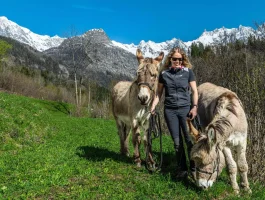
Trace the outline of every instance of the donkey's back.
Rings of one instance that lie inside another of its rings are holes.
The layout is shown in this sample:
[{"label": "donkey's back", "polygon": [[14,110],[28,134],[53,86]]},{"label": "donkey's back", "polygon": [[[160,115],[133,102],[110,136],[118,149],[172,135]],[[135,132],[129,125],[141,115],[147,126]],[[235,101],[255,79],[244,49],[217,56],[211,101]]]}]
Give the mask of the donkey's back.
[{"label": "donkey's back", "polygon": [[[112,91],[112,104],[113,114],[116,119],[123,116],[127,116],[128,119],[129,113],[129,92],[130,87],[132,84],[132,82],[126,81],[121,81],[115,85]],[[128,124],[130,123],[129,121]]]},{"label": "donkey's back", "polygon": [[205,127],[213,120],[217,113],[225,117],[229,120],[233,127],[235,132],[247,133],[247,121],[243,106],[240,100],[236,94],[229,89],[206,82],[198,86],[199,102],[198,114],[200,115],[201,119],[202,126]]}]

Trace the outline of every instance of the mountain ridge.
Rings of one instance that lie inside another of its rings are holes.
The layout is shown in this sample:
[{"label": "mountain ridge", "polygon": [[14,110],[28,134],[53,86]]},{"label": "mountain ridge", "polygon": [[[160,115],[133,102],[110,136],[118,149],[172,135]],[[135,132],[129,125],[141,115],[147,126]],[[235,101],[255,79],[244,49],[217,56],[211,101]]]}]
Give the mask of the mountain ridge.
[{"label": "mountain ridge", "polygon": [[[224,27],[220,28],[217,28],[212,31],[204,31],[197,39],[190,41],[185,42],[179,39],[173,38],[173,39],[158,43],[151,41],[146,41],[142,40],[139,44],[130,43],[132,44],[124,44],[110,39],[112,45],[123,49],[133,54],[135,54],[137,48],[141,49],[144,55],[148,57],[152,57],[158,54],[163,50],[166,55],[172,47],[178,46],[182,48],[187,51],[190,47],[192,43],[201,43],[206,46],[207,45],[212,45],[220,43],[228,42],[232,42],[236,40],[241,40],[246,41],[249,36],[259,37],[261,35],[260,31],[252,29],[253,28],[240,25],[238,28],[233,28],[229,29]],[[56,35],[56,36],[51,37],[47,35],[39,35],[32,32],[28,29],[21,26],[12,21],[7,19],[7,17],[3,16],[0,19],[0,35],[13,38],[23,43],[25,43],[31,46],[39,51],[44,51],[50,48],[57,47],[67,38],[62,38]],[[89,33],[87,32],[92,31],[98,31],[103,32],[107,35],[103,29],[92,29],[83,34]]]},{"label": "mountain ridge", "polygon": [[62,38],[56,35],[52,37],[51,37],[47,35],[39,35],[35,33],[24,27],[20,26],[6,17],[1,15],[0,20],[0,35],[2,36],[9,37],[31,46],[39,51],[43,51],[53,47],[59,46],[64,39],[66,38]]},{"label": "mountain ridge", "polygon": [[[156,57],[162,51],[167,55],[171,48],[177,46],[182,48],[188,51],[193,42],[197,43],[201,42],[205,45],[217,44],[231,41],[236,39],[240,39],[246,41],[251,34],[258,37],[259,32],[249,27],[240,26],[239,28],[229,29],[223,28],[212,31],[204,31],[198,39],[192,41],[184,42],[179,39],[175,38],[160,43],[156,43],[150,40],[146,42],[143,39],[138,45],[132,44],[123,44],[110,39],[103,29],[91,29],[81,35],[77,35],[67,38],[61,38],[57,36],[51,37],[38,35],[25,28],[20,26],[4,17],[0,17],[0,36],[9,38],[27,46],[26,48],[22,48],[19,44],[15,46],[19,50],[12,50],[13,55],[11,56],[17,64],[22,64],[26,66],[44,71],[52,72],[57,78],[62,77],[68,80],[74,80],[74,74],[89,81],[95,81],[101,86],[108,88],[113,81],[126,80],[132,80],[135,75],[138,64],[135,54],[138,47],[146,57]],[[29,52],[25,52],[29,47],[33,49]],[[28,62],[28,57],[35,58]]]}]

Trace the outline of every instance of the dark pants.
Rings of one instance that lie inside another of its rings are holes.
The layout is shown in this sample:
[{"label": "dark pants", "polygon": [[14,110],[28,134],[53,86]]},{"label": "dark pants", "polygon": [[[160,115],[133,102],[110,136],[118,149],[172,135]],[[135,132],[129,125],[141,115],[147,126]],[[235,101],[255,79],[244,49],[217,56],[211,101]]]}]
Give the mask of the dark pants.
[{"label": "dark pants", "polygon": [[[188,114],[190,110],[190,106],[184,106],[186,107],[172,108],[165,108],[164,111],[165,119],[170,133],[174,143],[174,147],[177,155],[177,161],[180,168],[180,170],[185,171],[188,169],[186,161],[186,158],[185,153],[181,131],[182,129],[183,136],[186,143],[189,158],[190,154],[192,146],[193,146],[191,140],[187,127],[186,123],[186,119]],[[193,161],[190,161],[190,168],[193,172],[195,169],[195,165]]]}]

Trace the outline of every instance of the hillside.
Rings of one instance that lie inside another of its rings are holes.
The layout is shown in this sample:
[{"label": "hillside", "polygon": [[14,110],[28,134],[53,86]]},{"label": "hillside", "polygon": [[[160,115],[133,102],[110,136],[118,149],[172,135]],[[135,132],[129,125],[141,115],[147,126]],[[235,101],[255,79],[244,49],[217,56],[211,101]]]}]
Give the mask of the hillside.
[{"label": "hillside", "polygon": [[[71,105],[49,101],[46,101],[0,92],[0,117],[1,121],[0,128],[1,133],[0,148],[0,199],[238,199],[232,193],[232,189],[225,173],[223,173],[216,184],[209,191],[200,191],[190,180],[180,181],[175,179],[175,168],[173,148],[169,137],[163,136],[163,143],[164,161],[161,173],[149,174],[144,167],[140,169],[136,168],[131,159],[120,156],[119,151],[119,142],[114,121],[110,120],[71,117]],[[262,185],[250,183],[253,193],[251,197],[246,194],[242,194],[240,199],[265,199],[265,191]]]},{"label": "hillside", "polygon": [[[6,67],[19,68],[23,67],[32,70],[38,70],[43,74],[48,77],[48,79],[54,82],[58,82],[62,81],[66,82],[70,82],[74,80],[74,73],[77,68],[78,80],[80,76],[87,82],[94,82],[100,86],[108,88],[113,81],[122,80],[131,80],[136,72],[137,65],[138,67],[136,56],[118,47],[112,46],[110,41],[107,37],[104,32],[93,31],[87,33],[81,37],[76,37],[65,40],[59,47],[52,48],[44,52],[40,52],[29,46],[13,39],[2,36],[0,36],[0,39],[12,45],[12,49],[8,52],[8,56],[4,61]],[[84,42],[80,49],[79,42]],[[73,56],[76,58],[73,60]]]},{"label": "hillside", "polygon": [[24,67],[30,69],[39,70],[48,74],[49,74],[57,79],[61,78],[66,79],[69,77],[69,73],[65,66],[48,56],[43,53],[38,51],[31,47],[25,44],[19,42],[11,38],[3,37],[5,36],[0,36],[0,40],[2,40],[13,46],[12,47],[11,49],[8,53],[8,58],[4,61],[6,66],[11,67],[17,68],[20,67]]},{"label": "hillside", "polygon": [[92,30],[87,32],[81,36],[76,36],[66,39],[60,46],[49,49],[43,52],[48,56],[51,57],[64,65],[72,76],[73,76],[75,69],[78,75],[84,79],[94,81],[98,83],[101,86],[108,88],[111,82],[117,80],[131,80],[135,75],[138,64],[135,54],[136,54],[136,50],[133,54],[121,48],[114,46],[106,34],[103,30]]}]

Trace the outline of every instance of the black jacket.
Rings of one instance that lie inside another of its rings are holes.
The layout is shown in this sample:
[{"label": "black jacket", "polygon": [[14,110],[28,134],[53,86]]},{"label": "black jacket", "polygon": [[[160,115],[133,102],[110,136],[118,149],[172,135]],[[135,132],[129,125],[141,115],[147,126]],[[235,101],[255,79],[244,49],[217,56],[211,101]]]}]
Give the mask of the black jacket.
[{"label": "black jacket", "polygon": [[176,69],[170,68],[161,72],[159,76],[159,83],[163,83],[165,90],[165,107],[170,108],[176,108],[185,106],[189,106],[191,104],[190,97],[189,86],[189,82],[194,81],[195,81],[195,77],[193,72],[190,68],[182,67],[184,68]]}]

